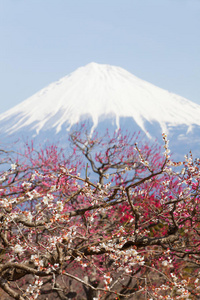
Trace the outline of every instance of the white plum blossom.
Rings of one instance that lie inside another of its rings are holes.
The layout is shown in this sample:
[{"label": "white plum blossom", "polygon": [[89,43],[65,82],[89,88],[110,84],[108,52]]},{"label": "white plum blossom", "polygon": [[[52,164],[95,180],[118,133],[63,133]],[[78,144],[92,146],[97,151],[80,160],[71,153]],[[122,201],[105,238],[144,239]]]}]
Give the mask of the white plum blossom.
[{"label": "white plum blossom", "polygon": [[26,215],[26,220],[29,222],[31,222],[33,217],[31,213],[32,212],[28,212]]},{"label": "white plum blossom", "polygon": [[43,203],[46,205],[48,205],[49,199],[47,196],[44,196],[43,199]]},{"label": "white plum blossom", "polygon": [[13,164],[11,164],[11,168],[12,170],[16,170],[17,168],[17,164],[15,163]]},{"label": "white plum blossom", "polygon": [[9,206],[9,202],[7,198],[1,198],[0,201],[0,206],[3,207],[8,207]]},{"label": "white plum blossom", "polygon": [[46,205],[50,204],[49,203],[50,201],[51,203],[54,199],[53,195],[49,194],[47,194],[47,195],[43,197],[43,203]]},{"label": "white plum blossom", "polygon": [[61,212],[62,211],[64,207],[62,201],[57,201],[57,210]]},{"label": "white plum blossom", "polygon": [[81,262],[81,257],[79,256],[75,258],[75,261],[79,262],[80,260]]},{"label": "white plum blossom", "polygon": [[40,293],[40,289],[43,284],[43,281],[37,278],[37,277],[36,275],[36,279],[34,283],[33,284],[29,284],[26,290],[25,295],[29,297],[31,296],[30,300],[31,299],[37,299]]},{"label": "white plum blossom", "polygon": [[20,254],[24,252],[24,250],[21,245],[17,244],[13,247],[13,249],[16,254]]},{"label": "white plum blossom", "polygon": [[6,176],[2,176],[0,179],[0,182],[4,182],[6,180]]},{"label": "white plum blossom", "polygon": [[30,182],[25,182],[25,180],[22,184],[22,187],[25,189],[30,189],[32,185],[32,183]]},{"label": "white plum blossom", "polygon": [[167,262],[166,260],[162,262],[163,267],[164,266],[168,266],[168,260]]}]

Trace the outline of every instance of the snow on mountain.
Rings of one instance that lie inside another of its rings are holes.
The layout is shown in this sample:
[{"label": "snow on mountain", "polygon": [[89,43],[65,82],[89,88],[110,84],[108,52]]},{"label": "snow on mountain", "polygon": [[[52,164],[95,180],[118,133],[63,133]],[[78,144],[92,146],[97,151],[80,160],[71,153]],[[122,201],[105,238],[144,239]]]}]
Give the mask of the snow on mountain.
[{"label": "snow on mountain", "polygon": [[151,122],[155,121],[159,123],[162,130],[166,132],[168,125],[174,126],[185,124],[190,129],[193,124],[200,125],[200,106],[179,96],[157,87],[147,82],[136,77],[122,68],[108,65],[102,65],[95,63],[91,63],[83,67],[81,67],[69,75],[56,82],[51,84],[34,95],[0,116],[0,122],[15,118],[15,123],[11,125],[8,123],[0,130],[4,130],[9,134],[15,132],[24,127],[29,126],[38,133],[43,129],[56,128],[56,132],[60,131],[65,121],[71,126],[85,117],[91,116],[95,127],[98,123],[99,117],[113,115],[118,127],[120,117],[132,117],[143,131],[147,132],[149,128],[145,128],[145,121]]},{"label": "snow on mountain", "polygon": [[[121,126],[121,120],[127,119],[132,120],[136,123],[138,129],[142,130],[149,136],[154,135],[151,131],[151,125],[153,129],[160,127],[158,131],[167,133],[172,131],[173,129],[177,130],[180,141],[184,136],[200,126],[200,106],[180,96],[176,95],[138,78],[127,71],[119,67],[94,63],[91,63],[87,65],[79,68],[69,75],[51,84],[18,105],[0,115],[0,135],[12,135],[21,131],[29,132],[33,135],[37,135],[42,132],[53,130],[57,133],[68,130],[75,124],[80,121],[92,120],[92,130],[97,127],[99,122],[110,119],[117,129]],[[180,131],[183,127],[185,132]]]}]

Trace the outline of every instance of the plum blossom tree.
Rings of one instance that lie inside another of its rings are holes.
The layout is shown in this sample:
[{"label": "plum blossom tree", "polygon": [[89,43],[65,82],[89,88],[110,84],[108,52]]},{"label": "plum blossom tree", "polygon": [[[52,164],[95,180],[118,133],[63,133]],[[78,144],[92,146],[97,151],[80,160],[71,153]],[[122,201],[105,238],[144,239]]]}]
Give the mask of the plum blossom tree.
[{"label": "plum blossom tree", "polygon": [[71,133],[71,142],[74,148],[72,154],[66,156],[64,151],[60,150],[55,146],[48,147],[44,150],[36,151],[33,146],[27,147],[23,155],[1,150],[1,158],[2,170],[0,176],[0,286],[4,299],[157,299],[200,299],[200,159],[193,159],[191,152],[183,162],[175,162],[170,158],[167,137],[163,135],[164,145],[163,149],[154,144],[150,144],[140,140],[138,136],[124,135],[119,131],[112,136],[107,132],[101,139],[96,133],[91,137],[81,132]]}]

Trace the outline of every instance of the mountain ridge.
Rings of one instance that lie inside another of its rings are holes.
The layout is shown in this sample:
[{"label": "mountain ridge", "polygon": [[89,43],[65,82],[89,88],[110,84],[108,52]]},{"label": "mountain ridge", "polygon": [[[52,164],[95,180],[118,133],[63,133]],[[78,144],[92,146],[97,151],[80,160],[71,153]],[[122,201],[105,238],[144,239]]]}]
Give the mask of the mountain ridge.
[{"label": "mountain ridge", "polygon": [[[102,65],[95,63],[91,63],[83,67],[79,68],[70,74],[51,84],[46,87],[8,111],[0,115],[0,123],[6,119],[12,117],[18,117],[13,125],[4,129],[8,134],[13,133],[23,128],[32,124],[31,128],[35,130],[37,135],[47,124],[46,129],[55,128],[58,133],[66,121],[69,123],[67,129],[80,121],[81,116],[86,119],[89,115],[94,123],[93,128],[97,126],[99,118],[103,116],[115,116],[116,120],[116,126],[120,128],[119,117],[132,117],[140,128],[148,135],[148,131],[144,125],[144,120],[150,122],[157,121],[160,125],[162,131],[168,132],[168,126],[176,126],[182,124],[187,125],[190,132],[193,124],[200,125],[200,120],[197,116],[200,112],[200,106],[178,95],[169,92],[143,80],[138,78],[122,68],[108,65]],[[56,113],[59,116],[55,118]]]},{"label": "mountain ridge", "polygon": [[191,148],[197,149],[200,141],[200,105],[192,102],[183,97],[167,91],[139,78],[120,67],[94,63],[91,63],[87,65],[79,68],[70,74],[49,85],[14,107],[0,115],[0,137],[14,137],[22,135],[32,137],[42,137],[41,140],[48,138],[60,139],[78,123],[83,123],[88,122],[92,133],[94,129],[102,131],[106,126],[113,130],[120,128],[125,128],[132,131],[143,131],[147,137],[160,138],[163,131],[173,138],[174,148],[183,148],[187,151]]}]

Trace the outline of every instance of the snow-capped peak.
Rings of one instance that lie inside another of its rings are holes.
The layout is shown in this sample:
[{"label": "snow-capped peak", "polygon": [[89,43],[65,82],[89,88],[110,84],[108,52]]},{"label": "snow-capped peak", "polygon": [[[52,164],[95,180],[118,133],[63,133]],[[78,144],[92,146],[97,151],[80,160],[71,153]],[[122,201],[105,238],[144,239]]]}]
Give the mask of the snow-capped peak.
[{"label": "snow-capped peak", "polygon": [[160,124],[162,131],[166,132],[168,126],[187,125],[189,130],[194,125],[200,125],[200,106],[184,98],[164,90],[138,78],[122,68],[114,66],[99,64],[93,62],[83,67],[80,67],[72,73],[56,82],[51,84],[18,105],[0,115],[1,130],[9,134],[13,133],[26,127],[39,133],[39,131],[54,128],[58,133],[62,127],[69,129],[72,125],[91,116],[93,123],[93,128],[96,127],[100,119],[110,117],[114,118],[117,126],[120,127],[120,117],[131,117],[146,134],[148,130],[145,126],[145,122],[152,122],[156,121]]}]

